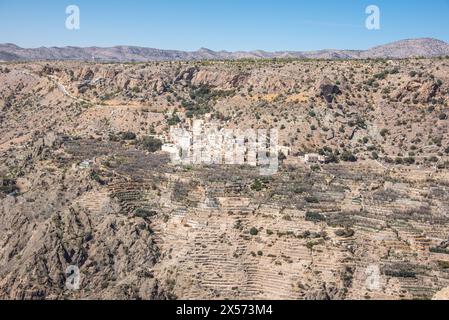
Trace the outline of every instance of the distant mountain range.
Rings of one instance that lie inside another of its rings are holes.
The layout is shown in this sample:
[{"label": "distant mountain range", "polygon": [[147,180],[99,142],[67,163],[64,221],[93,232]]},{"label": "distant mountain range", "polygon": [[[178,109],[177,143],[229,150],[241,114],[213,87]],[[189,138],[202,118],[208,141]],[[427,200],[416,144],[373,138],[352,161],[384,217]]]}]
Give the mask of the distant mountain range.
[{"label": "distant mountain range", "polygon": [[117,46],[108,48],[94,47],[44,47],[28,49],[19,47],[13,44],[0,44],[0,61],[24,61],[47,60],[67,60],[113,62],[134,62],[157,61],[198,60],[217,60],[250,59],[291,58],[334,59],[356,59],[379,58],[397,58],[430,57],[449,56],[449,44],[440,40],[429,38],[403,40],[365,50],[323,50],[298,52],[300,51],[281,51],[277,52],[255,51],[239,51],[235,52],[221,51],[214,51],[204,48],[192,52],[172,50],[165,50],[132,46]]}]

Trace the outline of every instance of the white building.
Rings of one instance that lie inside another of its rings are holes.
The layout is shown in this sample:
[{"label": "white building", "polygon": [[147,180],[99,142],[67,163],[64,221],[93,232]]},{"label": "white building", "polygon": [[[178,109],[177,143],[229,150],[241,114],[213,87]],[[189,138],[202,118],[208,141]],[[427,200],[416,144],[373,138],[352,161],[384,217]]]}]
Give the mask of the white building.
[{"label": "white building", "polygon": [[317,154],[306,154],[304,157],[304,161],[307,163],[324,163],[326,159],[325,158],[324,156]]},{"label": "white building", "polygon": [[176,145],[172,144],[164,144],[162,147],[162,151],[171,154],[177,154],[179,151],[178,147]]},{"label": "white building", "polygon": [[286,156],[289,156],[291,153],[291,148],[286,146],[278,146],[278,153],[282,153]]}]

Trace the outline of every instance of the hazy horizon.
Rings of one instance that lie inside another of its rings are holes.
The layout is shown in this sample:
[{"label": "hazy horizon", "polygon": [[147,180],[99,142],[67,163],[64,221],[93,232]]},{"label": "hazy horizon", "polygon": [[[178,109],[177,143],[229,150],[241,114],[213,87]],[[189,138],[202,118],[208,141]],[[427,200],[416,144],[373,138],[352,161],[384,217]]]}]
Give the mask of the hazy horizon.
[{"label": "hazy horizon", "polygon": [[[100,46],[92,45],[80,47],[81,46],[50,46],[28,47],[24,47],[14,43],[6,42],[8,43],[0,43],[0,45],[6,45],[10,44],[15,45],[23,49],[55,48],[67,48],[71,47],[76,48],[105,48],[103,49],[118,47],[132,47],[150,49],[169,51],[194,52],[200,51],[202,49],[211,50],[215,52],[250,52],[261,51],[274,53],[277,52],[308,52],[332,50],[349,51],[364,51],[375,47],[390,44],[388,43],[382,43],[378,44],[366,49],[348,48],[337,49],[335,48],[319,48],[308,50],[278,50],[272,51],[260,49],[248,50],[237,50],[233,51],[221,49],[217,50],[212,49],[205,47],[198,48],[193,50],[182,50],[174,48],[160,48],[148,46],[146,47],[138,46],[130,44],[120,44],[109,46]],[[439,40],[445,42],[449,44],[448,42],[440,39],[428,37],[421,38],[398,39],[389,43],[401,41],[423,39],[428,39]]]}]

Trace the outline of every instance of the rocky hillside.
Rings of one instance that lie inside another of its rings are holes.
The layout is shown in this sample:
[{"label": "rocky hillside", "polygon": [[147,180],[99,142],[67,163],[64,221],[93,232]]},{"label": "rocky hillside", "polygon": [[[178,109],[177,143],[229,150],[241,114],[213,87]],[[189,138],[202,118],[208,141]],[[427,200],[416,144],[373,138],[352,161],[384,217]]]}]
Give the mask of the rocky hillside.
[{"label": "rocky hillside", "polygon": [[131,62],[160,61],[199,60],[261,59],[284,58],[336,59],[399,58],[449,56],[449,44],[435,39],[424,38],[422,39],[404,40],[366,50],[325,50],[302,52],[289,51],[271,52],[259,51],[241,52],[214,51],[203,48],[197,51],[190,52],[171,50],[165,50],[128,46],[120,46],[109,48],[89,47],[85,48],[73,47],[52,47],[48,48],[44,47],[32,49],[21,48],[13,44],[6,44],[0,45],[0,61],[70,60],[93,61]]},{"label": "rocky hillside", "polygon": [[231,127],[238,127],[242,121],[252,128],[279,127],[281,144],[290,147],[293,153],[301,153],[327,150],[337,157],[346,151],[361,159],[378,159],[387,163],[406,161],[429,166],[436,164],[444,165],[448,141],[447,133],[449,77],[447,59],[423,60],[407,60],[374,61],[289,61],[167,62],[124,65],[120,64],[66,63],[15,65],[4,65],[0,74],[3,85],[0,101],[3,105],[1,128],[4,132],[0,145],[6,146],[10,139],[23,139],[30,134],[29,129],[44,131],[56,127],[68,134],[86,134],[103,137],[123,131],[132,131],[139,136],[148,132],[150,126],[158,134],[165,134],[170,123],[186,123],[193,118],[211,114],[212,118],[224,122]]},{"label": "rocky hillside", "polygon": [[[424,59],[318,61],[314,60],[192,61],[133,63],[34,62],[0,64],[0,299],[55,299],[59,298],[112,299],[423,299],[442,296],[449,284],[449,204],[447,194],[449,190],[449,60],[445,58]],[[278,174],[263,178],[256,169],[248,166],[175,166],[159,145],[172,126],[190,127],[192,119],[202,119],[225,128],[279,129],[280,144],[292,152],[282,155]],[[81,280],[79,291],[66,287],[69,266],[80,268]],[[300,159],[306,153],[318,153],[326,157],[326,164],[308,164]]]},{"label": "rocky hillside", "polygon": [[447,56],[449,51],[449,45],[445,42],[439,40],[426,38],[427,39],[411,39],[394,42],[390,44],[379,46],[360,53],[360,58],[398,58],[421,57],[434,57]]}]

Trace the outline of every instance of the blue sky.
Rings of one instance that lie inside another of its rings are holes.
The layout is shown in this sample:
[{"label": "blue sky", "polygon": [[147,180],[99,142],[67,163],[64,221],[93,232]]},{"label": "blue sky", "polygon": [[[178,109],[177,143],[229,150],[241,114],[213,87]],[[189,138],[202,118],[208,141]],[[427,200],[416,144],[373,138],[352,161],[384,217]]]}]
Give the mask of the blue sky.
[{"label": "blue sky", "polygon": [[[167,49],[195,50],[203,46],[215,50],[308,50],[334,48],[339,49],[365,49],[376,45],[407,38],[432,37],[449,42],[449,0],[321,0],[308,1],[300,0],[165,0],[161,1],[147,0],[0,0],[0,43],[10,42],[25,47],[54,46],[92,46],[134,45]],[[381,9],[381,30],[372,31],[365,29],[365,8],[373,3]],[[81,29],[75,31],[65,29],[65,7],[72,4],[80,6]]]}]

